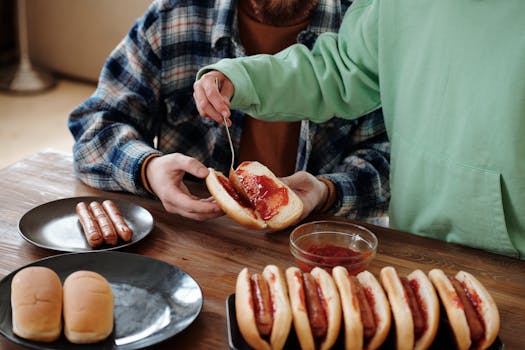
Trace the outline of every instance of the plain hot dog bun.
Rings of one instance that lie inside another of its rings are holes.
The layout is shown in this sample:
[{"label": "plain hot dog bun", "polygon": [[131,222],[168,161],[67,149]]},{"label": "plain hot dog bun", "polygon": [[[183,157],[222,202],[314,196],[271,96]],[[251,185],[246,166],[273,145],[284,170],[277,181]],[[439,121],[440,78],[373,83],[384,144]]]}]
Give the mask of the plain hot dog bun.
[{"label": "plain hot dog bun", "polygon": [[303,211],[303,204],[298,195],[272,173],[267,167],[256,161],[244,161],[235,171],[250,201],[243,199],[234,188],[232,184],[224,174],[209,167],[209,174],[206,179],[206,184],[210,193],[215,199],[220,208],[235,221],[244,226],[254,229],[264,229],[268,227],[275,230],[283,229],[291,225],[299,219]]},{"label": "plain hot dog bun", "polygon": [[62,285],[59,277],[54,271],[46,267],[32,266],[23,269],[17,272],[12,279],[11,288],[12,324],[13,333],[20,337],[34,341],[49,342],[55,341],[60,337],[62,329]]},{"label": "plain hot dog bun", "polygon": [[[387,338],[391,324],[391,315],[390,306],[384,291],[374,275],[367,271],[360,272],[353,280],[345,267],[337,266],[332,269],[332,274],[340,295],[343,313],[345,341],[345,348],[358,350],[363,349],[371,350],[379,348]],[[359,301],[356,280],[363,289],[373,318],[375,322],[375,329],[372,336],[365,339],[365,335],[364,326],[362,318],[363,306]]]},{"label": "plain hot dog bun", "polygon": [[[380,279],[389,300],[395,324],[396,338],[396,347],[398,350],[405,349],[414,349],[418,350],[427,349],[432,343],[437,333],[439,322],[439,302],[434,287],[426,275],[420,270],[415,270],[406,277],[408,286],[404,287],[401,279],[394,267],[388,266],[382,269],[380,273]],[[422,323],[422,330],[418,333],[416,329],[416,315],[409,299],[417,303],[419,310],[419,318]]]},{"label": "plain hot dog bun", "polygon": [[236,316],[239,329],[246,342],[254,349],[281,349],[283,348],[291,328],[292,316],[288,296],[287,288],[282,271],[276,265],[268,265],[263,270],[262,275],[269,288],[270,297],[273,308],[272,318],[273,322],[269,339],[267,337],[263,338],[260,334],[257,327],[253,296],[254,291],[250,280],[251,276],[247,267],[239,273],[237,280],[235,298]]},{"label": "plain hot dog bun", "polygon": [[293,317],[293,324],[302,350],[311,349],[317,349],[316,344],[319,344],[319,350],[330,349],[335,343],[339,334],[341,323],[341,304],[339,294],[334,281],[330,274],[321,268],[315,267],[310,273],[314,278],[317,285],[317,290],[322,303],[326,318],[326,336],[322,339],[315,340],[308,313],[308,308],[305,288],[303,280],[303,272],[296,267],[289,267],[286,271],[286,279],[288,286],[290,301]]},{"label": "plain hot dog bun", "polygon": [[72,343],[79,344],[95,343],[106,339],[111,333],[113,329],[113,307],[114,303],[112,290],[109,284],[105,278],[96,272],[80,270],[73,273],[68,276],[64,282],[63,291],[63,304],[64,332],[67,339]]},{"label": "plain hot dog bun", "polygon": [[[460,270],[455,276],[450,278],[441,269],[434,269],[429,272],[429,276],[439,294],[441,302],[446,312],[449,323],[455,338],[456,345],[459,350],[468,349],[485,349],[491,346],[498,334],[500,325],[500,316],[496,305],[492,297],[482,284],[471,274]],[[472,305],[483,329],[483,335],[481,339],[473,342],[466,307],[453,285],[453,279],[458,281],[468,299],[475,302],[470,304]]]}]

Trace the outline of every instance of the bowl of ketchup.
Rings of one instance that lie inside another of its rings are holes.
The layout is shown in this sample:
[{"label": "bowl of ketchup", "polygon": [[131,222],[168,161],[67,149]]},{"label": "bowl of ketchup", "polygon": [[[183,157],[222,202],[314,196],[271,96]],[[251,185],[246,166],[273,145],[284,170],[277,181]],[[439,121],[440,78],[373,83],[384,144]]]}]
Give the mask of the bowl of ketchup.
[{"label": "bowl of ketchup", "polygon": [[315,221],[300,225],[294,229],[290,235],[290,250],[295,259],[297,266],[305,272],[309,272],[315,267],[321,267],[331,273],[332,268],[336,266],[342,266],[346,267],[349,273],[354,275],[366,269],[375,256],[377,248],[378,242],[377,238],[373,232],[362,226],[348,222],[332,221]]}]

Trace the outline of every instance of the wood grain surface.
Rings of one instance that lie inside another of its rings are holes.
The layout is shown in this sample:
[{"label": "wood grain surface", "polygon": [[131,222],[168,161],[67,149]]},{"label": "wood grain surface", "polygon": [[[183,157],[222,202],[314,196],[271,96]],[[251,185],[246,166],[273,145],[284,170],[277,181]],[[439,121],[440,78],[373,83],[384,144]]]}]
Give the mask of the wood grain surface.
[{"label": "wood grain surface", "polygon": [[[204,297],[204,305],[198,318],[183,332],[150,349],[228,349],[225,299],[234,292],[236,276],[244,266],[260,273],[267,264],[276,264],[284,269],[295,264],[288,248],[288,238],[291,228],[284,231],[271,233],[246,230],[226,217],[204,222],[193,221],[166,212],[159,201],[121,193],[99,191],[82,184],[74,175],[71,155],[44,151],[0,170],[0,275],[0,279],[14,270],[39,259],[60,253],[35,246],[22,238],[17,229],[18,220],[29,210],[38,205],[61,198],[96,195],[108,198],[129,200],[148,209],[154,217],[155,227],[150,235],[136,244],[121,250],[155,258],[177,266],[190,274],[201,286]],[[447,273],[453,274],[460,270],[471,272],[488,288],[498,305],[501,317],[501,328],[499,336],[507,349],[525,349],[525,261],[514,259],[376,226],[363,224],[374,231],[379,241],[378,253],[369,270],[377,276],[381,268],[388,265],[396,267],[400,274],[407,274],[416,268],[427,272],[433,268],[441,268]],[[0,349],[22,349],[4,337],[0,337]],[[207,195],[201,185],[189,183],[190,187],[202,195]]]}]

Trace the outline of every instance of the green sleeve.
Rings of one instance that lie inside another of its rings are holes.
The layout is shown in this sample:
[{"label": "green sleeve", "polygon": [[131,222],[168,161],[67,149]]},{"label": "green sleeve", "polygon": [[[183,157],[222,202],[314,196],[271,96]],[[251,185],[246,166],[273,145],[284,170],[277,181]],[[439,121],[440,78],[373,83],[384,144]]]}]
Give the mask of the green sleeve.
[{"label": "green sleeve", "polygon": [[231,80],[235,89],[231,105],[231,109],[239,109],[262,120],[294,120],[309,119],[315,122],[322,122],[331,118],[335,115],[348,119],[356,118],[380,107],[378,75],[377,24],[379,1],[366,0],[356,2],[346,14],[338,34],[330,33],[321,34],[311,52],[305,45],[296,44],[275,55],[259,55],[242,58],[221,60],[216,64],[205,67],[198,73],[197,78],[209,70],[219,70]]}]

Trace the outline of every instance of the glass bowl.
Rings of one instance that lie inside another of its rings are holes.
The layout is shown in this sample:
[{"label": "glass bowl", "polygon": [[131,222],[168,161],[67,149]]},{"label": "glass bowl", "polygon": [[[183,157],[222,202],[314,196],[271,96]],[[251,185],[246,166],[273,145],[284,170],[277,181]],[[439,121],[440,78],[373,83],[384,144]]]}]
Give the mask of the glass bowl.
[{"label": "glass bowl", "polygon": [[349,273],[354,275],[368,268],[369,264],[375,256],[378,243],[377,238],[374,233],[365,227],[347,222],[331,221],[316,221],[303,224],[294,229],[290,235],[290,250],[295,259],[297,265],[303,272],[309,272],[315,267],[320,267],[331,273],[331,269],[336,266],[341,266],[346,267]]}]

